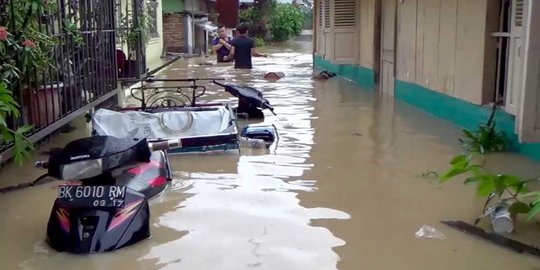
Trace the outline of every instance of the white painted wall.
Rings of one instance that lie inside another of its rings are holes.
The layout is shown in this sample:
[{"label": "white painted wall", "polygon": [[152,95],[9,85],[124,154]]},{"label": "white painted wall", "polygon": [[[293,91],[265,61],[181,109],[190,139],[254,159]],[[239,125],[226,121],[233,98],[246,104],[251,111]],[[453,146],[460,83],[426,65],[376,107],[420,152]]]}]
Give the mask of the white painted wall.
[{"label": "white painted wall", "polygon": [[146,50],[146,56],[147,66],[150,70],[157,67],[162,63],[161,58],[163,51],[163,46],[164,42],[163,35],[163,21],[162,2],[161,0],[157,0],[158,4],[157,13],[157,20],[159,37],[151,39],[148,43]]},{"label": "white painted wall", "polygon": [[[163,50],[164,43],[163,32],[163,23],[162,0],[156,0],[158,4],[157,11],[157,22],[159,37],[150,39],[147,45],[146,50],[146,60],[147,66],[150,70],[160,65],[161,61],[161,57]],[[122,0],[122,12],[125,12],[125,6],[128,5],[131,7],[131,0]],[[117,44],[117,48],[121,49],[125,52],[127,52],[127,44]]]}]

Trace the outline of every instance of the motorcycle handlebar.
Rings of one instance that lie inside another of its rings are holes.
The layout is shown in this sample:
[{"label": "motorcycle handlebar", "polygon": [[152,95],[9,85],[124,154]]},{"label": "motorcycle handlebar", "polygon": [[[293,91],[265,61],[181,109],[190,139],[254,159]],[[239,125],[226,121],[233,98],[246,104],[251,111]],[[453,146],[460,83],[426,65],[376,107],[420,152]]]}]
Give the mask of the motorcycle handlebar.
[{"label": "motorcycle handlebar", "polygon": [[[167,150],[171,148],[178,147],[182,147],[182,139],[175,139],[166,141],[159,142],[149,143],[149,147],[151,151],[154,151]],[[44,169],[48,169],[49,165],[49,161],[36,161],[34,165],[35,168]]]},{"label": "motorcycle handlebar", "polygon": [[149,147],[151,151],[154,151],[167,150],[171,148],[180,147],[182,147],[182,139],[175,139],[171,140],[163,141],[159,142],[149,143]]},{"label": "motorcycle handlebar", "polygon": [[224,87],[228,86],[226,84],[216,81],[218,80],[213,80],[213,83],[220,86]]}]

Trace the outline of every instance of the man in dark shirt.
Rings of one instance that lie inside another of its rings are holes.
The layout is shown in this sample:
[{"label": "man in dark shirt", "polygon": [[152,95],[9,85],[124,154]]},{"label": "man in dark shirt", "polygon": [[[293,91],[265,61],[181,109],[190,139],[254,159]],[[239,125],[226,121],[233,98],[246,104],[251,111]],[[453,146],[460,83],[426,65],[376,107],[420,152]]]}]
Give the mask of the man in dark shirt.
[{"label": "man in dark shirt", "polygon": [[232,46],[229,42],[231,41],[231,37],[227,37],[225,26],[221,25],[220,25],[218,29],[218,37],[215,38],[212,42],[212,48],[215,53],[216,53],[217,57],[217,62],[230,62],[230,60],[228,61],[224,60],[224,57],[228,55]]},{"label": "man in dark shirt", "polygon": [[234,38],[230,43],[232,47],[228,56],[224,57],[225,61],[226,60],[234,59],[236,69],[252,69],[252,57],[267,57],[267,55],[258,53],[256,49],[254,40],[248,37],[248,29],[246,25],[241,25],[237,27],[238,37]]}]

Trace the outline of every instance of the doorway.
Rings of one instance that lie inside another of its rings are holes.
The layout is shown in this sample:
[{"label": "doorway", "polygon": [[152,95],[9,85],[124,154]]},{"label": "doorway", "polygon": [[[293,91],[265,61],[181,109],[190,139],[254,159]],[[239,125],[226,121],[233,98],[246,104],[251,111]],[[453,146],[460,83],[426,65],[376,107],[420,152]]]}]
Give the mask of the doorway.
[{"label": "doorway", "polygon": [[380,38],[379,46],[378,46],[380,54],[375,57],[379,59],[378,74],[378,89],[383,93],[393,96],[395,91],[395,76],[396,44],[397,0],[383,0],[378,2],[377,8],[378,20],[380,27],[375,28],[380,30],[379,36]]}]

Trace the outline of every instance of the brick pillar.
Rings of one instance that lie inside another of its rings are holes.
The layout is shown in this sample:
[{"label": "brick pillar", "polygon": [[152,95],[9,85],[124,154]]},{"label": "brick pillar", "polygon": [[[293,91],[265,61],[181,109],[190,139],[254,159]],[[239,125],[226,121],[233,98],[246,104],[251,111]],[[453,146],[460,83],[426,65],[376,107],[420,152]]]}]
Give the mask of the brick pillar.
[{"label": "brick pillar", "polygon": [[184,31],[184,15],[171,13],[167,13],[163,15],[163,25],[164,45],[166,52],[186,52],[187,48],[186,47]]}]

